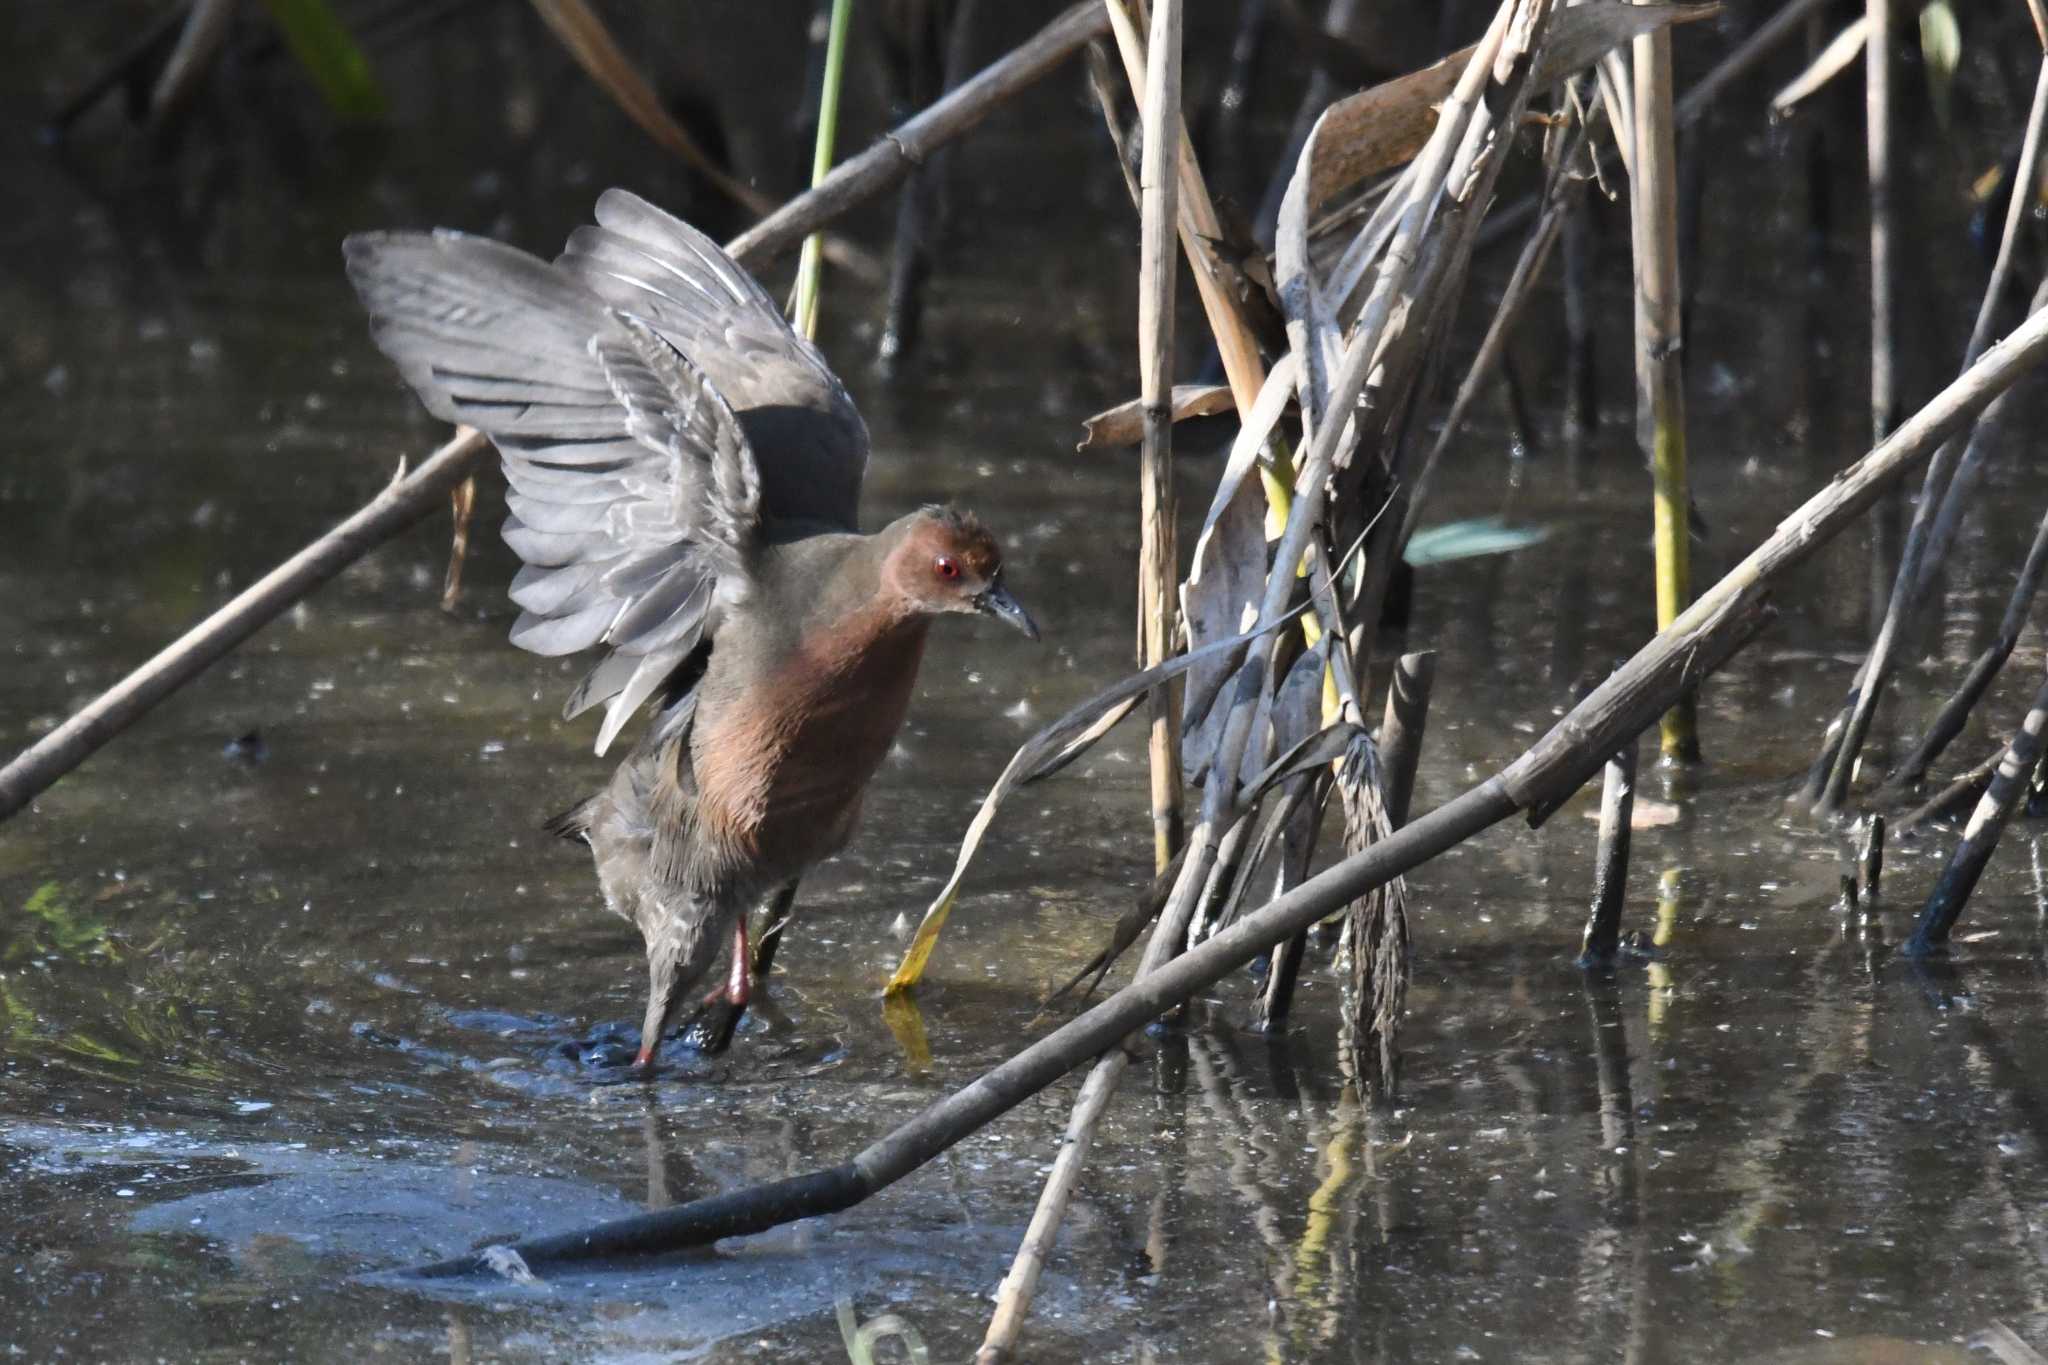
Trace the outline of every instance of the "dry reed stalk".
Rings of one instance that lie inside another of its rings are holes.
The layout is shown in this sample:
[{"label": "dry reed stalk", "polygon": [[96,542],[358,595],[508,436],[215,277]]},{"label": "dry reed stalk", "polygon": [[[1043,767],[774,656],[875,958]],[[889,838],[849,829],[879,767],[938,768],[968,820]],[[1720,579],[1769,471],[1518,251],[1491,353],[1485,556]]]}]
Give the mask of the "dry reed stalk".
[{"label": "dry reed stalk", "polygon": [[14,813],[118,733],[292,605],[371,550],[422,519],[479,466],[492,448],[481,433],[458,427],[456,435],[417,468],[407,473],[401,463],[399,475],[352,516],[252,585],[0,769],[0,820]]},{"label": "dry reed stalk", "polygon": [[1688,128],[1697,121],[1730,83],[1750,70],[1779,45],[1798,33],[1808,17],[1820,12],[1828,0],[1789,0],[1696,83],[1674,104],[1674,121],[1680,129]]},{"label": "dry reed stalk", "polygon": [[[1677,168],[1673,114],[1670,34],[1661,28],[1634,40],[1634,174],[1631,180],[1631,216],[1637,280],[1635,317],[1639,444],[1651,467],[1657,620],[1660,630],[1677,620],[1691,598],[1686,431],[1681,344],[1682,326],[1677,233]],[[1690,762],[1700,758],[1694,701],[1684,697],[1660,722],[1660,748],[1667,759]]]},{"label": "dry reed stalk", "polygon": [[[1139,319],[1142,417],[1139,597],[1142,668],[1162,664],[1174,646],[1179,575],[1175,533],[1176,509],[1172,484],[1172,410],[1180,136],[1180,6],[1177,0],[1161,0],[1154,13],[1143,107]],[[1169,686],[1150,696],[1150,789],[1156,872],[1171,864],[1183,838],[1178,694]]]},{"label": "dry reed stalk", "polygon": [[167,127],[187,105],[229,37],[239,0],[195,0],[188,6],[180,34],[150,95],[149,120],[152,128],[160,131]]}]

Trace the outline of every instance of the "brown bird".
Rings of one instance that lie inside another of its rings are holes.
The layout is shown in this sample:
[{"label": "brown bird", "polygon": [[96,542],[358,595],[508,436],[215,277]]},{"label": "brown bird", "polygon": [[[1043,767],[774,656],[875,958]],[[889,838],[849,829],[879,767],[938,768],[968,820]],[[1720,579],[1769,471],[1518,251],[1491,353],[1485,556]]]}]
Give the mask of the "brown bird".
[{"label": "brown bird", "polygon": [[863,536],[856,517],[869,437],[849,395],[811,343],[795,334],[763,288],[703,234],[630,193],[611,189],[553,264],[492,240],[447,231],[364,233],[345,242],[348,272],[372,319],[372,335],[434,415],[484,431],[500,449],[509,489],[505,538],[525,563],[512,582],[514,644],[547,656],[599,647],[604,655],[566,703],[565,717],[607,704],[596,747],[602,755],[633,713],[652,702],[648,731],[603,790],[550,822],[552,831],[588,842],[608,908],[637,924],[645,941],[650,989],[636,1065],[647,1066],[685,999],[730,938],[733,964],[718,997],[738,1011],[751,989],[746,915],[765,899],[774,923],[786,916],[801,876],[847,844],[867,786],[901,727],[933,616],[979,611],[1038,638],[1031,618],[1004,585],[999,547],[971,514],[930,506]]}]

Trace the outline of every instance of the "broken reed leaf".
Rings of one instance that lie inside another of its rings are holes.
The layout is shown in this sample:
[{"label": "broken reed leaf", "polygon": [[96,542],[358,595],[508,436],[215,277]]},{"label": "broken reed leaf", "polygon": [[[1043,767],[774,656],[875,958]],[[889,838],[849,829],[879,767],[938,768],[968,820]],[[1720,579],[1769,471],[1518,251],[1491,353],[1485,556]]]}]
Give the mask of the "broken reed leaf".
[{"label": "broken reed leaf", "polygon": [[1816,92],[1847,68],[1860,56],[1869,31],[1869,21],[1867,15],[1852,22],[1830,42],[1804,71],[1773,97],[1770,107],[1772,116],[1781,119],[1789,115],[1798,104]]},{"label": "broken reed leaf", "polygon": [[1243,784],[1238,797],[1239,809],[1248,808],[1274,785],[1290,777],[1330,765],[1343,758],[1357,739],[1365,734],[1364,728],[1354,723],[1340,721],[1304,738]]},{"label": "broken reed leaf", "polygon": [[[1077,453],[1137,445],[1142,439],[1144,399],[1136,398],[1083,420],[1084,435],[1076,447]],[[1175,385],[1172,395],[1171,422],[1176,423],[1198,417],[1217,415],[1235,410],[1235,401],[1228,385]]]},{"label": "broken reed leaf", "polygon": [[584,0],[532,0],[533,8],[571,57],[614,103],[653,140],[713,182],[724,195],[756,214],[768,214],[778,206],[773,199],[736,179],[699,146],[695,139],[671,116],[652,83],[633,62],[597,12]]},{"label": "broken reed leaf", "polygon": [[[1266,709],[1271,728],[1270,750],[1281,756],[1241,788],[1239,804],[1249,815],[1268,793],[1277,788],[1281,797],[1248,856],[1242,859],[1230,890],[1211,915],[1211,933],[1235,919],[1255,875],[1294,816],[1316,787],[1312,775],[1341,753],[1343,744],[1332,745],[1332,737],[1343,731],[1343,743],[1347,745],[1352,727],[1344,724],[1320,731],[1323,698],[1332,638],[1326,633],[1315,646],[1303,652],[1292,664]],[[1248,744],[1245,762],[1249,765],[1259,750]]]},{"label": "broken reed leaf", "polygon": [[1311,605],[1306,600],[1262,626],[1175,657],[1126,678],[1077,705],[1022,744],[990,790],[967,828],[952,874],[923,917],[902,960],[884,989],[887,996],[913,987],[921,977],[962,882],[1000,805],[1014,790],[1069,763],[1111,727],[1101,723],[1107,715],[1126,716],[1140,698],[1196,666],[1241,649],[1292,620]]},{"label": "broken reed leaf", "polygon": [[[1268,569],[1262,499],[1249,477],[1285,413],[1293,389],[1296,364],[1291,353],[1282,357],[1268,374],[1232,446],[1193,553],[1189,575],[1181,590],[1181,606],[1192,649],[1242,629],[1256,614]],[[1213,716],[1214,700],[1234,670],[1234,662],[1218,661],[1190,673],[1183,701],[1183,761],[1191,780],[1198,780],[1219,735],[1220,714]]]},{"label": "broken reed leaf", "polygon": [[[1181,613],[1191,647],[1199,647],[1243,630],[1248,621],[1256,619],[1268,569],[1268,552],[1264,531],[1265,503],[1255,482],[1240,481],[1222,516],[1203,532],[1190,573],[1181,590]],[[1214,704],[1236,667],[1235,659],[1221,658],[1190,672],[1182,701],[1182,760],[1190,780],[1198,783],[1213,751],[1224,710]]]},{"label": "broken reed leaf", "polygon": [[1484,516],[1419,529],[1410,536],[1404,550],[1404,559],[1413,567],[1436,565],[1464,559],[1511,553],[1547,540],[1555,527],[1548,525],[1516,526],[1497,516]]},{"label": "broken reed leaf", "polygon": [[[1307,205],[1312,218],[1345,191],[1416,156],[1435,128],[1437,107],[1448,98],[1475,49],[1468,46],[1434,64],[1339,101],[1325,115],[1310,173]],[[1592,64],[1612,48],[1664,26],[1709,18],[1720,12],[1720,4],[1586,4],[1564,9],[1555,14],[1531,83],[1536,88],[1547,87]]]}]

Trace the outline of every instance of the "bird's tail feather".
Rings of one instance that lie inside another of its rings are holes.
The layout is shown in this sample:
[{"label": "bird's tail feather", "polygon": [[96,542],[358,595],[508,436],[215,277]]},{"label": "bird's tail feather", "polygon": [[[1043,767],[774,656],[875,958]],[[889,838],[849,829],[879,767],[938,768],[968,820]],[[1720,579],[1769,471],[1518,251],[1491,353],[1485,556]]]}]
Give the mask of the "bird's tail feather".
[{"label": "bird's tail feather", "polygon": [[547,833],[563,839],[587,841],[597,797],[590,797],[545,821],[543,827]]}]

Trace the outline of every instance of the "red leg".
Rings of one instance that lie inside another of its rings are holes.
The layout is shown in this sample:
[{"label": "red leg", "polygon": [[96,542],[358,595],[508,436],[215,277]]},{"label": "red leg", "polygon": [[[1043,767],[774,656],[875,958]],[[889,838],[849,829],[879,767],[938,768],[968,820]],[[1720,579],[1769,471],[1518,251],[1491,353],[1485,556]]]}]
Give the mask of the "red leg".
[{"label": "red leg", "polygon": [[749,1003],[752,980],[748,928],[748,915],[742,912],[735,921],[730,970],[724,993],[727,1002],[736,1009],[744,1008]]}]

